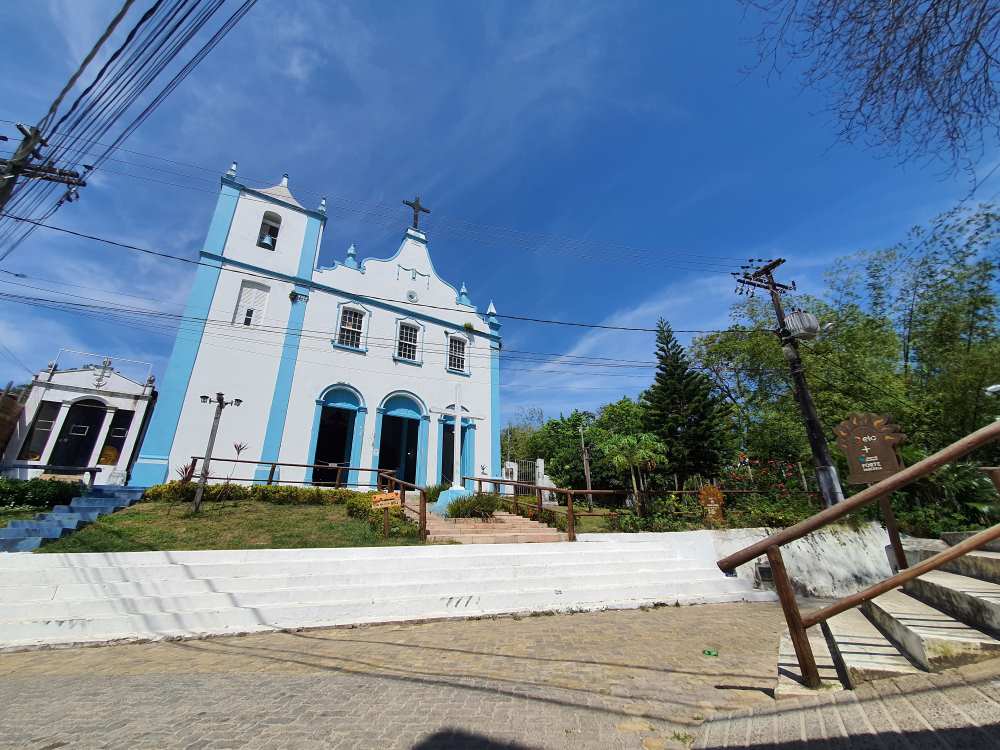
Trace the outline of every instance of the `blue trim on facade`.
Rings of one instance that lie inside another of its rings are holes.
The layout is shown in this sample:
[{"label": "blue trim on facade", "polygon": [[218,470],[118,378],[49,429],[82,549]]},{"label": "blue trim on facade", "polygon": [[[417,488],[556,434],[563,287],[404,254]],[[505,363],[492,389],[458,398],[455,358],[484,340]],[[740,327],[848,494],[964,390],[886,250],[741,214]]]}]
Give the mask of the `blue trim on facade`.
[{"label": "blue trim on facade", "polygon": [[471,373],[464,371],[446,367],[446,371],[450,374],[458,375],[465,377],[471,377]]},{"label": "blue trim on facade", "polygon": [[[457,332],[469,333],[464,326],[430,315],[384,302],[372,297],[343,290],[308,279],[281,273],[276,271],[208,252],[202,252],[202,259],[209,258],[222,261],[227,265],[265,275],[275,279],[305,286],[312,289],[342,296],[359,304],[369,304],[375,307],[440,325]],[[500,337],[496,334],[477,330],[474,335],[499,342]]]},{"label": "blue trim on facade", "polygon": [[320,230],[323,224],[321,220],[310,216],[307,223],[302,246],[300,253],[298,272],[299,276],[305,278],[311,277],[313,271],[316,263],[318,252],[320,234]]},{"label": "blue trim on facade", "polygon": [[[479,475],[475,471],[475,450],[476,424],[473,422],[467,426],[463,426],[461,438],[462,438],[461,476],[475,476]],[[471,492],[475,483],[471,480],[465,480],[462,485]]]},{"label": "blue trim on facade", "polygon": [[380,458],[380,445],[383,417],[385,409],[379,406],[376,410],[376,414],[372,456],[372,466],[373,470],[370,474],[370,483],[374,488],[378,483],[378,469]]},{"label": "blue trim on facade", "polygon": [[198,266],[183,315],[190,325],[184,329],[185,335],[176,337],[167,367],[159,387],[158,398],[136,462],[130,477],[131,484],[138,486],[150,486],[166,481],[169,466],[162,457],[169,457],[183,408],[190,380],[200,347],[219,276],[223,251],[230,231],[239,196],[239,191],[224,179],[202,251],[202,260],[210,259],[209,264]]},{"label": "blue trim on facade", "polygon": [[500,405],[499,401],[500,387],[500,346],[491,344],[490,371],[490,413],[492,477],[502,477],[501,451]]},{"label": "blue trim on facade", "polygon": [[416,460],[416,465],[415,484],[422,487],[426,486],[427,459],[428,449],[428,436],[430,419],[429,415],[423,415],[420,419],[418,438],[418,446]]},{"label": "blue trim on facade", "polygon": [[347,346],[348,345],[339,344],[336,340],[332,339],[330,344],[335,348],[346,351],[361,355],[367,354],[367,348],[358,348]]},{"label": "blue trim on facade", "polygon": [[[294,290],[300,295],[291,305],[286,333],[284,339],[275,383],[260,457],[260,461],[278,461],[279,457],[294,374],[307,302],[307,290],[298,287]],[[258,465],[254,476],[255,480],[266,480],[268,470]]]},{"label": "blue trim on facade", "polygon": [[[321,423],[322,411],[325,405],[323,398],[315,400],[315,409],[309,446],[306,463],[314,463],[318,438],[318,433]],[[305,483],[311,483],[313,479],[313,467],[306,468],[304,479]]]},{"label": "blue trim on facade", "polygon": [[326,214],[322,211],[310,209],[284,201],[273,196],[247,186],[228,176],[223,176],[222,180],[222,184],[257,197],[259,199],[282,206],[291,210],[305,214],[311,218],[324,222],[326,219]]},{"label": "blue trim on facade", "polygon": [[[349,461],[350,465],[357,466],[361,465],[361,461],[362,443],[367,411],[366,407],[362,406],[357,409],[354,422],[354,433],[352,442],[351,455]],[[348,483],[352,486],[357,486],[359,479],[359,472],[356,468],[349,472]]]}]

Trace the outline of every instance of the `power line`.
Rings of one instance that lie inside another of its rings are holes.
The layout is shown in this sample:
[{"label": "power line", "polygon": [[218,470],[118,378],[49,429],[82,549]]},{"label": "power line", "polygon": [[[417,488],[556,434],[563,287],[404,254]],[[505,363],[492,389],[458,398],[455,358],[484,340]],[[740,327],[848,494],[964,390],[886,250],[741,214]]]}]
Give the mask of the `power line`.
[{"label": "power line", "polygon": [[34,372],[29,368],[19,359],[15,353],[0,341],[0,346],[10,359],[19,366],[31,375],[34,376]]},{"label": "power line", "polygon": [[[77,237],[184,263],[237,273],[243,276],[288,282],[287,278],[272,274],[264,274],[221,266],[175,255],[161,251],[141,247],[40,222],[27,218],[4,213],[0,215]],[[513,314],[498,314],[499,318],[538,323],[595,329],[650,333],[656,333],[658,329],[632,326],[621,326],[549,319]],[[454,312],[456,308],[393,299],[364,294],[346,293],[355,298],[401,305],[443,310]],[[762,332],[752,329],[675,329],[674,333],[692,333],[696,334],[717,333],[757,333]]]}]

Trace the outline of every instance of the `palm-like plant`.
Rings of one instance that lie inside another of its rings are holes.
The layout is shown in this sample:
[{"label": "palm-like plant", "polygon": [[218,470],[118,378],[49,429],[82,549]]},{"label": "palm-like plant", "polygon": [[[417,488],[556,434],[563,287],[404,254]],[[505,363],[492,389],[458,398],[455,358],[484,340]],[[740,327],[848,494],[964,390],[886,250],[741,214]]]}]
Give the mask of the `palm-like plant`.
[{"label": "palm-like plant", "polygon": [[601,449],[615,468],[621,471],[628,470],[634,495],[640,507],[640,512],[644,511],[639,485],[642,480],[642,471],[650,471],[665,455],[665,447],[661,440],[651,433],[638,433],[629,435],[607,434],[601,444]]}]

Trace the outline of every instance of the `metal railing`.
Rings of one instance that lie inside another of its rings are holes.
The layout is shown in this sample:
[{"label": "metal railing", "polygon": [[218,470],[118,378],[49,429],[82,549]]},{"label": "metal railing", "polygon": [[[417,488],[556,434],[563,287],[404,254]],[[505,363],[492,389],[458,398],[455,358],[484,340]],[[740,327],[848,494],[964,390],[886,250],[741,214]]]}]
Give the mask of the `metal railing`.
[{"label": "metal railing", "polygon": [[0,465],[0,472],[16,469],[39,469],[45,472],[52,471],[56,473],[67,474],[89,474],[87,485],[88,489],[92,489],[94,485],[97,473],[103,470],[99,467],[84,467],[22,463],[16,463],[14,464]]},{"label": "metal railing", "polygon": [[[820,679],[806,630],[836,615],[872,599],[1000,537],[1000,523],[912,567],[908,566],[890,501],[891,493],[982,446],[1000,438],[1000,420],[973,433],[890,477],[815,515],[718,561],[718,567],[727,574],[733,574],[736,568],[762,555],[766,555],[770,563],[772,575],[805,685],[815,688],[819,686]],[[860,592],[844,597],[833,604],[803,616],[799,609],[780,551],[781,547],[825,526],[876,500],[879,501],[896,563],[897,574]],[[1000,492],[1000,470],[990,474]]]}]

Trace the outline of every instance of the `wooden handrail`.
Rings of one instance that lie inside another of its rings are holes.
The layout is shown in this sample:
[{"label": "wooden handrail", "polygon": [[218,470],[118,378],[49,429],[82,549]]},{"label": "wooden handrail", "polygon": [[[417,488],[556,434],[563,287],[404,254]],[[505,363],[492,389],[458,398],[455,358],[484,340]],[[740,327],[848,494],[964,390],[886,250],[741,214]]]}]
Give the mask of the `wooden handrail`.
[{"label": "wooden handrail", "polygon": [[100,467],[96,466],[92,467],[84,467],[57,465],[52,465],[25,463],[15,463],[13,464],[0,465],[0,472],[16,469],[38,469],[44,472],[49,471],[54,471],[58,473],[77,474],[90,474],[87,483],[88,488],[93,488],[96,478],[96,474],[104,470]]},{"label": "wooden handrail", "polygon": [[[324,463],[316,464],[309,464],[256,460],[222,458],[213,456],[211,462],[223,462],[247,464],[266,466],[284,466],[302,468],[311,468],[352,470],[394,474],[396,470],[386,470],[373,467],[346,466],[335,464],[328,464]],[[197,461],[204,460],[204,456],[192,456],[192,459]]]},{"label": "wooden handrail", "polygon": [[858,508],[881,497],[899,489],[982,446],[1000,438],[1000,420],[984,427],[911,466],[833,506],[718,561],[718,567],[724,572],[730,573],[736,568],[766,553],[768,548],[774,546],[781,547],[849,514]]},{"label": "wooden handrail", "polygon": [[[1000,523],[912,567],[908,566],[889,500],[890,493],[907,485],[939,468],[1000,437],[1000,420],[984,427],[890,477],[873,485],[842,502],[719,561],[718,568],[728,573],[762,554],[766,554],[804,682],[808,687],[819,688],[820,678],[806,629],[891,590],[954,559],[970,552],[1000,537]],[[860,592],[844,597],[835,603],[803,617],[799,610],[791,583],[783,562],[780,547],[813,532],[874,500],[879,500],[899,570],[897,574]]]},{"label": "wooden handrail", "polygon": [[426,541],[428,535],[427,524],[427,493],[425,488],[397,477],[394,470],[378,470],[377,474],[379,478],[384,479],[399,486],[400,490],[400,499],[403,507],[407,508],[405,501],[405,493],[404,489],[408,488],[420,492],[420,501],[419,508],[417,509],[419,521],[419,533],[422,541]]}]

